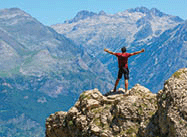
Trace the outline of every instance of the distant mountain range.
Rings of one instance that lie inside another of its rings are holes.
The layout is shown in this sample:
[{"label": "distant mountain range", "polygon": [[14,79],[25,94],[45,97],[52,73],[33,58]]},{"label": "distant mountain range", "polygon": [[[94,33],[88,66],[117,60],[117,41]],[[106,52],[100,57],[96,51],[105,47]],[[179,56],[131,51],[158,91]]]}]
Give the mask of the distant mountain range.
[{"label": "distant mountain range", "polygon": [[129,9],[112,15],[105,13],[102,10],[99,14],[87,11],[80,11],[73,19],[65,21],[63,24],[58,24],[50,26],[58,32],[73,40],[77,45],[82,45],[86,51],[92,55],[100,60],[105,65],[115,78],[117,73],[117,66],[115,57],[109,56],[111,55],[106,55],[103,51],[104,48],[108,48],[115,52],[120,52],[121,47],[126,46],[129,52],[133,52],[142,49],[140,48],[145,48],[146,52],[142,54],[135,57],[130,58],[130,83],[131,87],[137,83],[139,83],[151,89],[151,91],[156,92],[161,89],[164,82],[164,80],[168,79],[170,75],[180,68],[182,67],[186,67],[186,62],[182,58],[187,55],[185,51],[186,47],[186,21],[184,21],[179,17],[166,14],[154,8],[150,9],[143,7],[138,7],[134,9]]},{"label": "distant mountain range", "polygon": [[[3,103],[0,104],[0,122],[2,126],[0,130],[0,135],[9,136],[13,135],[18,136],[44,136],[44,126],[45,118],[50,114],[60,110],[67,111],[79,96],[80,92],[90,89],[97,88],[102,92],[106,92],[113,88],[114,81],[117,73],[117,62],[116,58],[103,52],[103,48],[108,48],[113,51],[120,52],[120,48],[125,45],[128,49],[128,52],[133,52],[145,48],[146,52],[140,55],[130,58],[129,62],[130,70],[130,87],[137,83],[149,88],[151,91],[156,92],[160,89],[166,79],[179,68],[187,66],[186,57],[187,59],[187,22],[176,16],[168,15],[156,9],[148,9],[144,7],[131,9],[111,15],[108,14],[103,11],[97,13],[86,11],[81,11],[72,19],[65,21],[64,23],[50,26],[45,26],[27,13],[17,8],[6,9],[0,10],[0,98]],[[120,86],[124,86],[122,81]]]}]

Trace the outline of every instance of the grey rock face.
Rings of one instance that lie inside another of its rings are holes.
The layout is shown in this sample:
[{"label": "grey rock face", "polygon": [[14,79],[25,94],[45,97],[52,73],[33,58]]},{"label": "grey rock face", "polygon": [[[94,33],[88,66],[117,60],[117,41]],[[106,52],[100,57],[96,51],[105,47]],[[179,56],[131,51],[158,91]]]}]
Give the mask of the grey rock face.
[{"label": "grey rock face", "polygon": [[131,89],[130,89],[128,94],[119,94],[124,92],[124,90],[120,88],[118,93],[104,96],[96,89],[83,92],[80,97],[76,104],[67,112],[56,112],[55,114],[51,114],[49,118],[46,121],[46,137],[62,137],[95,136],[112,137],[116,136],[123,137],[135,136],[144,137],[155,137],[159,136],[170,137],[182,137],[187,136],[187,72],[187,68],[185,68],[177,71],[165,82],[163,90],[159,91],[157,95],[152,93],[146,88],[138,84]]},{"label": "grey rock face", "polygon": [[182,137],[187,136],[187,69],[185,68],[186,69],[181,69],[173,74],[173,76],[165,82],[164,89],[158,92],[158,108],[159,122],[159,126],[161,130],[161,132],[160,130],[161,135],[167,135],[171,137]]},{"label": "grey rock face", "polygon": [[[16,8],[0,10],[0,70],[0,77],[12,78],[15,75],[30,77],[38,77],[39,80],[42,77],[46,77],[46,83],[42,86],[38,88],[42,89],[40,91],[44,92],[50,95],[50,92],[60,88],[67,91],[70,83],[72,83],[72,79],[76,80],[76,83],[74,83],[73,87],[81,87],[83,88],[88,87],[92,87],[97,83],[103,83],[97,86],[103,88],[102,85],[111,84],[111,82],[104,83],[108,80],[110,81],[113,79],[109,71],[105,67],[98,59],[94,58],[89,54],[80,46],[75,45],[71,40],[67,38],[63,35],[59,34],[51,28],[44,25],[28,14],[21,10]],[[89,78],[94,78],[93,82],[95,83],[94,85],[91,81],[88,85],[84,85]],[[55,88],[49,91],[50,87],[46,87],[50,84],[51,87]],[[106,75],[111,78],[104,80]],[[84,12],[80,15],[84,15],[88,12]],[[99,77],[103,75],[103,78],[98,78]],[[97,78],[97,82],[95,79],[96,76]],[[22,89],[26,89],[23,86]],[[97,73],[101,73],[98,75]]]},{"label": "grey rock face", "polygon": [[60,137],[94,136],[112,137],[113,136],[127,136],[139,134],[144,136],[146,126],[154,113],[157,109],[156,98],[156,94],[151,93],[148,89],[140,85],[137,85],[131,89],[129,95],[121,94],[120,93],[124,92],[123,88],[118,90],[122,91],[114,95],[103,96],[97,89],[86,91],[81,94],[79,99],[75,105],[75,106],[71,108],[68,112],[56,112],[55,114],[51,114],[49,118],[46,121],[46,136],[51,137],[62,136]]},{"label": "grey rock face", "polygon": [[152,119],[146,129],[145,136],[155,137],[157,136],[178,137],[182,137],[187,136],[187,126],[186,111],[187,103],[186,105],[187,93],[187,85],[186,87],[187,81],[187,69],[183,68],[174,73],[166,82],[165,80],[164,88],[158,92],[157,97],[158,109],[154,115],[153,114]]}]

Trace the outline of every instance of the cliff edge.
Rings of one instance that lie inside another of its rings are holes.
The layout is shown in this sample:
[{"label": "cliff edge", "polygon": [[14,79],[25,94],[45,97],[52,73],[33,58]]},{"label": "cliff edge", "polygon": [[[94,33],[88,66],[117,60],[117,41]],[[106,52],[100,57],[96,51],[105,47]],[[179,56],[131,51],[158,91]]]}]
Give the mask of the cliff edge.
[{"label": "cliff edge", "polygon": [[80,96],[79,99],[71,109],[67,112],[60,111],[50,115],[46,122],[46,137],[93,137],[97,136],[100,137],[115,137],[113,136],[121,137],[138,136],[143,137],[147,136],[151,137],[162,136],[167,136],[172,137],[176,136],[180,137],[187,136],[187,68],[182,69],[173,74],[170,79],[165,82],[163,90],[159,91],[158,94],[154,94],[146,88],[138,84],[129,90],[129,95],[122,94],[124,89],[119,89],[118,94],[109,94],[106,96],[102,95],[98,89],[91,90],[83,92]]}]

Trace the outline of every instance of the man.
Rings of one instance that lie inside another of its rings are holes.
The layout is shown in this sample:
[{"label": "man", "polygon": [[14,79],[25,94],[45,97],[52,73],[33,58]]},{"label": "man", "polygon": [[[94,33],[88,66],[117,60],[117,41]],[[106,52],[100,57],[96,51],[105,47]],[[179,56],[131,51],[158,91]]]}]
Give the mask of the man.
[{"label": "man", "polygon": [[128,63],[128,58],[131,56],[136,55],[145,51],[143,48],[141,51],[139,51],[132,53],[126,53],[126,47],[122,47],[124,48],[121,48],[122,53],[116,53],[112,52],[107,49],[104,49],[104,51],[110,54],[117,56],[118,60],[118,66],[119,68],[117,80],[116,80],[113,92],[116,92],[116,89],[119,82],[122,77],[123,73],[124,74],[125,84],[125,90],[127,93],[128,87],[129,74]]}]

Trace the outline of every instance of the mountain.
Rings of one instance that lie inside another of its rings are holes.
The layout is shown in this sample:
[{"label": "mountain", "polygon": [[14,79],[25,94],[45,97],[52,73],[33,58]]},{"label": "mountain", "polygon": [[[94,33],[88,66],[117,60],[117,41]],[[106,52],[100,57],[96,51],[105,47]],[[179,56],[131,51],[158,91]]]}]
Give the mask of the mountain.
[{"label": "mountain", "polygon": [[[73,19],[69,22],[67,21],[62,24],[58,24],[50,26],[58,32],[73,40],[77,45],[82,45],[87,52],[91,54],[95,57],[99,59],[108,69],[112,74],[115,80],[117,72],[117,66],[115,57],[110,56],[105,54],[103,51],[104,48],[108,48],[112,51],[117,52],[121,52],[120,49],[121,47],[126,46],[128,52],[132,52],[145,48],[145,53],[129,59],[130,73],[130,87],[138,83],[149,88],[151,91],[156,92],[161,89],[165,79],[168,79],[170,75],[180,68],[182,67],[186,67],[187,64],[184,62],[179,62],[175,60],[181,58],[181,55],[186,57],[185,51],[186,43],[185,37],[186,33],[186,29],[185,22],[180,17],[169,15],[160,11],[156,8],[148,9],[144,7],[138,7],[133,9],[129,9],[112,15],[110,14],[88,14],[91,12],[81,12],[76,15],[76,20]],[[82,18],[78,16],[80,13],[84,14],[87,18]],[[178,25],[178,29],[183,25],[183,30],[176,30]],[[175,54],[169,54],[168,51],[170,51]]]},{"label": "mountain", "polygon": [[80,96],[75,105],[71,107],[68,112],[60,111],[50,115],[46,120],[46,137],[76,137],[80,136],[84,137],[93,136],[109,137],[122,136],[126,137],[130,136],[147,137],[156,137],[160,136],[169,137],[182,137],[187,136],[187,92],[186,88],[187,84],[187,68],[183,68],[174,73],[169,79],[165,82],[163,90],[159,90],[158,94],[154,94],[148,89],[138,84],[128,91],[129,93],[122,94],[125,90],[120,88],[117,94],[109,94],[108,96],[104,96],[96,89],[83,92]]},{"label": "mountain", "polygon": [[71,20],[65,21],[65,22],[69,23],[78,22],[79,20],[83,20],[89,17],[91,17],[97,15],[96,13],[87,11],[88,10],[83,10],[79,12],[78,12],[76,16]]},{"label": "mountain", "polygon": [[[110,83],[113,79],[110,73],[100,61],[85,51],[83,47],[76,45],[73,41],[58,33],[51,28],[41,23],[27,13],[17,8],[12,8],[10,9],[6,9],[0,10],[0,86],[0,98],[3,103],[0,104],[0,121],[2,127],[0,131],[0,135],[7,136],[15,135],[16,136],[44,136],[44,128],[43,124],[47,115],[60,109],[62,105],[66,111],[79,95],[81,91],[94,88],[95,86],[101,89],[109,90],[111,87]],[[52,103],[56,107],[50,107]]]},{"label": "mountain", "polygon": [[49,27],[44,25],[27,13],[17,8],[6,9],[0,10],[0,97],[1,101],[0,108],[0,135],[5,136],[44,136],[44,122],[46,117],[50,114],[60,110],[67,111],[75,102],[81,92],[91,89],[97,88],[104,93],[112,90],[117,71],[117,63],[116,58],[106,54],[102,51],[104,47],[116,51],[124,45],[128,47],[128,52],[133,52],[145,48],[146,52],[140,55],[130,58],[129,62],[130,68],[130,87],[138,83],[151,89],[152,92],[157,92],[162,86],[165,80],[177,69],[186,66],[186,22],[178,17],[166,14],[156,9],[148,9],[144,7],[131,9],[111,15],[104,12],[95,13],[87,11],[80,11],[75,18],[60,24]]},{"label": "mountain", "polygon": [[[106,14],[98,14],[87,11],[81,11],[71,20],[75,21],[67,21],[63,24],[58,24],[50,26],[55,29],[57,32],[61,33],[74,40],[77,44],[81,44],[85,47],[89,47],[94,46],[93,51],[95,51],[94,48],[97,48],[107,46],[110,48],[114,48],[114,44],[118,45],[121,40],[121,44],[125,44],[127,45],[135,40],[147,39],[152,37],[157,36],[166,30],[174,26],[183,21],[183,20],[178,17],[165,14],[154,8],[150,10],[144,7],[139,7],[141,8],[131,9],[111,15]],[[148,28],[149,33],[143,34],[146,36],[142,36],[141,33]],[[109,44],[113,39],[113,43]],[[82,18],[83,15],[86,18]]]},{"label": "mountain", "polygon": [[[147,53],[144,57],[143,61],[141,57],[141,56],[136,57],[131,65],[132,67],[131,72],[135,74],[135,73],[138,75],[134,75],[134,76],[135,81],[140,81],[144,83],[148,88],[152,87],[151,89],[153,90],[162,89],[162,85],[166,79],[177,70],[183,67],[187,66],[186,58],[187,58],[186,48],[187,42],[186,44],[187,38],[187,22],[185,21],[178,25],[173,28],[169,29],[161,34],[159,37],[155,38],[152,39],[149,43],[142,46],[142,48],[145,46]],[[138,66],[134,65],[138,62],[139,62]],[[143,80],[142,77],[146,77]],[[153,87],[152,88],[153,85],[158,85]]]}]

